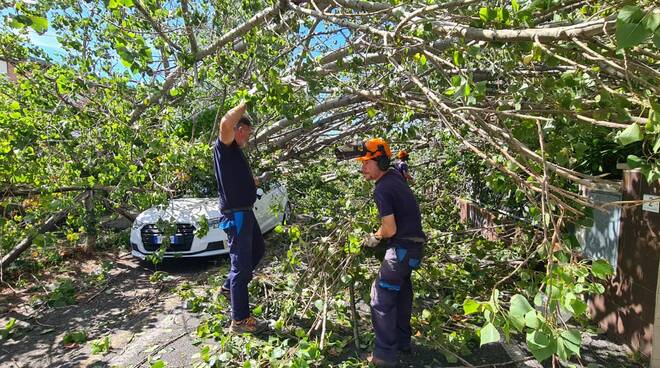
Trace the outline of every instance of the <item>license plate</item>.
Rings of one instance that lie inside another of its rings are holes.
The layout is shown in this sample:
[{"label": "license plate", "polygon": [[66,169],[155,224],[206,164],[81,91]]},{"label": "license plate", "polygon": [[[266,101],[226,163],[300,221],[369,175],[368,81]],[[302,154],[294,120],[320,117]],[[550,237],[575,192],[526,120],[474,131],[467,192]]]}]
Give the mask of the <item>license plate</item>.
[{"label": "license plate", "polygon": [[[162,244],[163,240],[163,236],[159,235],[153,235],[152,238],[152,243],[155,244]],[[180,239],[180,237],[176,236],[170,236],[170,244],[177,244],[181,242]]]}]

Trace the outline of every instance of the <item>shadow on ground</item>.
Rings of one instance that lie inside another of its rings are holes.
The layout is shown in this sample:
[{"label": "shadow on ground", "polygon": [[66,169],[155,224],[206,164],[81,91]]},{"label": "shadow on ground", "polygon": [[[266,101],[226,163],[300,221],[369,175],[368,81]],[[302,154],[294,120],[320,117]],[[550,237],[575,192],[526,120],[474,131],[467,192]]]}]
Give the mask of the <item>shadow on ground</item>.
[{"label": "shadow on ground", "polygon": [[[159,328],[159,324],[165,315],[180,307],[180,299],[172,297],[172,290],[179,284],[186,281],[193,282],[203,279],[210,273],[220,271],[222,265],[228,264],[226,258],[175,259],[166,261],[157,267],[151,266],[126,254],[116,256],[106,287],[92,288],[77,296],[77,304],[59,308],[47,308],[34,315],[20,314],[18,306],[11,306],[8,312],[1,316],[3,319],[14,318],[18,321],[21,327],[12,337],[0,344],[0,362],[9,366],[26,367],[52,367],[107,366],[108,356],[91,355],[90,341],[108,336],[112,339],[111,347],[126,345],[137,336]],[[88,337],[87,343],[66,347],[62,342],[64,335],[75,330],[86,330]],[[149,282],[149,277],[155,270],[166,271],[170,276],[167,280],[156,283]],[[80,282],[87,275],[79,274],[75,276]],[[188,326],[193,329],[197,326]]]}]

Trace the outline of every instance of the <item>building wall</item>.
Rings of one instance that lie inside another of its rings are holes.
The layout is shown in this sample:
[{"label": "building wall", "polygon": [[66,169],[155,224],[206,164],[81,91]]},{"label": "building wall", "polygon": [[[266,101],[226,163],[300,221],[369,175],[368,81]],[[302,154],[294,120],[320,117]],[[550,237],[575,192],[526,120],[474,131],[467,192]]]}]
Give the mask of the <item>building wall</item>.
[{"label": "building wall", "polygon": [[[603,209],[593,209],[593,225],[590,227],[578,226],[576,230],[576,236],[582,247],[582,254],[585,258],[594,260],[605,259],[616,269],[618,256],[618,248],[620,240],[621,221],[621,208],[617,206],[614,206]],[[621,201],[622,197],[622,191],[620,186],[615,188],[611,188],[595,190],[584,189],[585,194],[595,203],[602,205],[608,203]]]},{"label": "building wall", "polygon": [[17,80],[14,67],[12,64],[7,62],[3,60],[0,60],[0,75],[5,75],[7,76],[9,80],[15,81]]},{"label": "building wall", "polygon": [[[655,315],[653,331],[655,336],[660,337],[660,277],[659,276],[656,288]],[[660,338],[656,338],[653,342],[652,356],[651,361],[651,368],[660,368]],[[659,268],[658,273],[660,276],[660,263],[659,261],[658,266]]]},{"label": "building wall", "polygon": [[[655,316],[656,292],[658,285],[658,266],[660,259],[660,214],[646,210],[640,205],[624,206],[621,210],[621,225],[617,259],[616,274],[607,286],[605,294],[591,298],[590,308],[595,319],[611,338],[627,345],[632,349],[651,357]],[[649,184],[639,171],[625,170],[622,189],[624,201],[637,200],[642,199],[644,194],[660,195],[660,182]]]},{"label": "building wall", "polygon": [[495,241],[499,239],[499,237],[496,231],[496,216],[486,209],[480,207],[464,199],[459,199],[457,200],[460,210],[460,214],[461,222],[466,223],[470,223],[474,228],[479,229],[479,231],[484,238],[490,240]]}]

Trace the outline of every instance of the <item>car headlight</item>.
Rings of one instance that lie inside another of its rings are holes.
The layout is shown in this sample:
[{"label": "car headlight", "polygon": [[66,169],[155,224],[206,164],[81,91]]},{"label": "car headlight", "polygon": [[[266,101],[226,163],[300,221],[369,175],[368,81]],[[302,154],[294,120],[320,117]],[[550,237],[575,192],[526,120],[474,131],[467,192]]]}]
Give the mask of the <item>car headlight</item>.
[{"label": "car headlight", "polygon": [[215,218],[210,218],[208,221],[208,225],[209,229],[217,228],[220,226],[218,226],[221,221],[221,218],[219,217],[213,217]]}]

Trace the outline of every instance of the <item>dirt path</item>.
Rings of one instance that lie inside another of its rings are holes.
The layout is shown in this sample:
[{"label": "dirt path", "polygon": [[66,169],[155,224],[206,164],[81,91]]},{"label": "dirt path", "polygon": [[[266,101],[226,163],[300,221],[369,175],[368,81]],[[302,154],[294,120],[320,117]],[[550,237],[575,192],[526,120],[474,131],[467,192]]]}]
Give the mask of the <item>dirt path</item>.
[{"label": "dirt path", "polygon": [[[180,282],[205,279],[208,274],[220,271],[220,266],[208,260],[178,260],[165,265],[163,269],[171,275],[166,280],[154,284],[148,280],[154,271],[146,267],[128,254],[121,254],[116,258],[114,268],[110,271],[107,286],[79,296],[77,305],[51,309],[32,318],[17,307],[1,317],[0,324],[4,327],[4,321],[14,317],[18,322],[14,336],[0,345],[0,366],[19,367],[75,367],[134,366],[151,354],[167,357],[172,366],[187,366],[196,349],[187,333],[194,332],[198,322],[198,317],[183,307],[181,300],[173,290]],[[62,342],[63,336],[75,330],[85,330],[88,335],[88,343],[66,347]],[[111,350],[106,356],[92,354],[89,341],[105,337],[110,336]],[[161,346],[177,337],[179,338],[166,346]],[[220,259],[219,265],[227,261]],[[180,351],[175,354],[173,349]]]},{"label": "dirt path", "polygon": [[[0,367],[149,367],[151,362],[161,358],[169,367],[189,367],[196,361],[199,348],[194,334],[201,317],[185,308],[181,299],[175,292],[176,286],[186,281],[203,286],[210,275],[227,272],[227,258],[211,260],[174,260],[160,267],[170,275],[164,280],[154,283],[148,281],[154,271],[125,253],[113,257],[114,266],[109,272],[109,278],[105,286],[91,287],[77,297],[77,304],[65,307],[45,309],[38,313],[29,310],[27,297],[15,298],[0,314],[0,327],[10,318],[16,318],[18,326],[8,340],[0,340]],[[521,367],[544,367],[533,360],[520,362],[530,355],[519,340],[511,344],[489,344],[461,357],[474,366]],[[591,362],[593,367],[642,367],[629,360],[629,349],[606,340],[598,335],[585,335],[582,353],[584,366]],[[461,363],[448,363],[441,351],[420,343],[414,349],[413,354],[402,356],[400,367],[460,367]],[[61,341],[68,332],[84,329],[88,335],[88,342],[67,347]],[[110,352],[104,355],[92,354],[90,341],[106,337],[110,338]],[[368,322],[368,307],[363,304],[362,318]],[[355,354],[350,353],[341,359],[356,359]],[[79,281],[88,276],[80,272]]]}]

